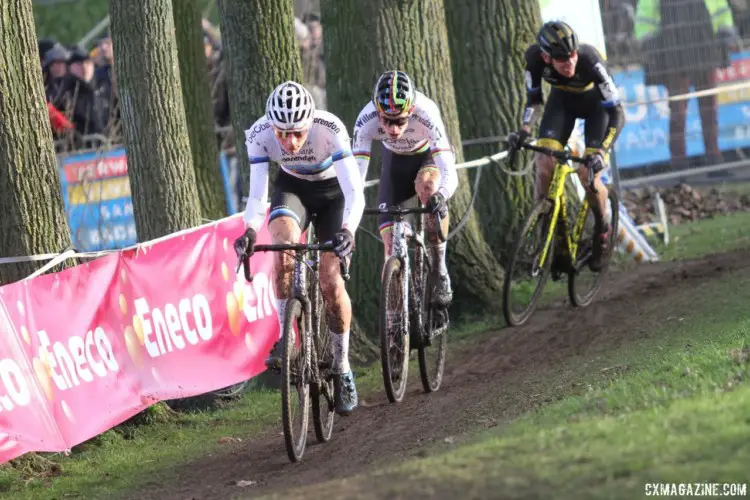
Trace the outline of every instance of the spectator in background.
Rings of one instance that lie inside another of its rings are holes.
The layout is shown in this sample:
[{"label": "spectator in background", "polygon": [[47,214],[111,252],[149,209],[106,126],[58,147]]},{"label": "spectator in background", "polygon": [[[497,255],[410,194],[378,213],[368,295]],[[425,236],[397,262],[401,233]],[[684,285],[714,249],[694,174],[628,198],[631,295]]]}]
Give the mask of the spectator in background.
[{"label": "spectator in background", "polygon": [[57,43],[46,52],[42,67],[43,71],[46,98],[50,102],[59,110],[64,111],[68,108],[67,95],[69,84],[67,63],[69,58],[69,53],[61,44]]},{"label": "spectator in background", "polygon": [[303,82],[305,86],[311,93],[318,109],[326,109],[325,76],[325,67],[323,47],[322,26],[319,15],[312,13],[308,13],[303,16],[302,25],[298,27],[295,19],[295,26],[300,46],[303,69]]},{"label": "spectator in background", "polygon": [[[726,0],[640,0],[637,5],[635,29],[635,37],[641,46],[646,85],[665,85],[670,96],[690,93],[691,85],[697,91],[714,88],[714,70],[729,66],[730,41],[737,39],[731,11]],[[687,100],[670,101],[669,142],[672,164],[679,168],[688,166],[686,151],[686,126]],[[703,137],[707,160],[711,164],[717,164],[723,161],[718,142],[717,95],[711,95],[698,98]]]},{"label": "spectator in background", "polygon": [[111,141],[116,142],[120,136],[120,119],[119,100],[116,88],[116,82],[112,41],[109,33],[105,32],[97,42],[96,67],[94,77],[94,86],[99,113],[99,121],[102,126],[103,134],[109,137]]},{"label": "spectator in background", "polygon": [[602,21],[605,38],[607,58],[613,64],[625,64],[633,60],[637,55],[637,46],[632,34],[635,22],[635,9],[633,0],[602,0]]},{"label": "spectator in background", "polygon": [[309,13],[304,16],[303,21],[308,29],[308,37],[306,41],[302,56],[303,62],[305,82],[314,86],[325,88],[325,67],[323,46],[322,27],[318,14]]},{"label": "spectator in background", "polygon": [[48,38],[43,38],[38,41],[38,45],[40,60],[40,66],[43,66],[45,58],[47,52],[54,47],[56,43],[54,39]]},{"label": "spectator in background", "polygon": [[72,95],[73,107],[72,120],[78,133],[82,135],[103,133],[103,129],[100,112],[99,99],[96,93],[94,77],[94,64],[87,52],[78,47],[73,47],[68,62],[68,67],[70,75],[70,91]]},{"label": "spectator in background", "polygon": [[729,0],[735,22],[735,25],[741,38],[746,38],[750,37],[750,1],[746,0]]}]

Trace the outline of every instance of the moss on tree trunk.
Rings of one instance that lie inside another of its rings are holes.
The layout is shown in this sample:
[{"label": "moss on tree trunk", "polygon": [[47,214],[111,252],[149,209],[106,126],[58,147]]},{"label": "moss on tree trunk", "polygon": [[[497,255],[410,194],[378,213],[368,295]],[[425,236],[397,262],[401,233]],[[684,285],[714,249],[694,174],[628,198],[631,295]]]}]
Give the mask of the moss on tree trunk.
[{"label": "moss on tree trunk", "polygon": [[[49,118],[46,106],[31,0],[14,0],[0,7],[0,215],[0,255],[7,257],[60,252],[72,244],[65,214]],[[0,265],[0,285],[25,278],[45,263],[43,261]]]}]

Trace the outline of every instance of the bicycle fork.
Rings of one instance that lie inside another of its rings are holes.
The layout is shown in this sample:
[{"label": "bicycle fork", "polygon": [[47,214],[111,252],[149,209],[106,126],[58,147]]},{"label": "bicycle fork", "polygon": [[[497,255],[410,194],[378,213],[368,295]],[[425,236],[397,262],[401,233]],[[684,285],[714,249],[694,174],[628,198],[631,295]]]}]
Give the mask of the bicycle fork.
[{"label": "bicycle fork", "polygon": [[[316,353],[312,347],[313,324],[312,317],[313,315],[311,298],[306,294],[307,280],[305,269],[306,264],[303,258],[298,256],[295,261],[295,266],[293,276],[293,296],[300,300],[303,308],[304,318],[304,331],[296,333],[301,336],[300,343],[303,363],[300,375],[302,384],[309,384],[310,380],[317,379],[318,375]],[[318,290],[313,290],[312,293],[316,294]],[[313,270],[318,270],[316,266]]]},{"label": "bicycle fork", "polygon": [[[406,223],[401,220],[396,220],[393,226],[393,236],[392,240],[393,248],[392,255],[398,258],[401,264],[401,292],[402,304],[400,314],[403,319],[401,324],[403,336],[408,335],[410,330],[409,305],[409,286],[410,264],[408,254],[407,230]],[[409,352],[404,352],[405,357],[409,355]]]}]

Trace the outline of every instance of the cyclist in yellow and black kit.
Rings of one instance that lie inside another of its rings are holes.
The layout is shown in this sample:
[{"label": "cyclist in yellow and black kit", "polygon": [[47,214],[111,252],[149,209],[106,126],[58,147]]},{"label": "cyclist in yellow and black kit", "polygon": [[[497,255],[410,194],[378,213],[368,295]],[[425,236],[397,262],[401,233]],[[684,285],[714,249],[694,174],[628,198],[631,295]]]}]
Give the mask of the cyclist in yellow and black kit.
[{"label": "cyclist in yellow and black kit", "polygon": [[[508,135],[509,146],[513,148],[528,138],[544,101],[542,90],[542,78],[550,84],[551,88],[540,125],[538,146],[561,151],[569,139],[577,118],[585,119],[586,167],[579,168],[579,175],[584,185],[596,220],[596,231],[592,258],[588,265],[595,273],[602,269],[607,248],[609,230],[607,208],[608,191],[601,180],[601,173],[608,159],[611,150],[624,124],[624,112],[620,103],[617,88],[606,68],[605,63],[594,46],[579,43],[577,35],[569,25],[560,21],[550,21],[543,25],[536,38],[537,42],[529,47],[525,53],[526,65],[525,80],[527,92],[527,105],[524,112],[522,129]],[[556,163],[554,157],[536,153],[535,158],[537,173],[535,196],[538,201],[546,195]],[[588,190],[587,168],[591,168],[596,175],[595,180],[596,195]]]}]

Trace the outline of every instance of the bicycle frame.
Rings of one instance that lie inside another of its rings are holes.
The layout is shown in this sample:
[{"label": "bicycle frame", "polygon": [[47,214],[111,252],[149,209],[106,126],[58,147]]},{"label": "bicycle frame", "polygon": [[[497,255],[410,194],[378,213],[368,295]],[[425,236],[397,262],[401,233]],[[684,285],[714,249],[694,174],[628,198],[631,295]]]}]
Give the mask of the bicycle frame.
[{"label": "bicycle frame", "polygon": [[415,234],[409,235],[410,230],[409,225],[404,219],[404,215],[396,215],[392,229],[392,250],[391,255],[399,259],[402,267],[401,278],[401,287],[402,309],[400,313],[403,319],[402,326],[402,334],[406,334],[410,331],[409,298],[409,294],[411,290],[409,279],[411,272],[410,266],[411,264],[408,249],[409,237]]},{"label": "bicycle frame", "polygon": [[[310,266],[312,283],[317,284],[319,279],[319,265],[320,251],[316,249],[307,252],[298,253],[295,257],[295,262],[292,280],[292,297],[297,298],[302,303],[305,314],[306,330],[307,334],[300,340],[304,342],[303,350],[311,355],[305,358],[310,361],[310,366],[305,366],[303,378],[303,383],[307,383],[311,380],[319,380],[320,376],[317,355],[317,349],[313,349],[312,343],[316,343],[319,332],[319,321],[317,309],[319,291],[318,286],[313,286],[308,297],[307,290],[307,278],[306,274],[307,266]],[[307,253],[311,254],[309,258],[305,258]]]},{"label": "bicycle frame", "polygon": [[[305,367],[304,382],[320,381],[320,362],[317,358],[317,349],[312,349],[314,343],[316,348],[319,340],[320,316],[316,307],[320,302],[319,278],[320,260],[320,254],[322,250],[332,251],[332,244],[320,244],[316,241],[316,243],[283,245],[256,245],[256,251],[296,251],[295,262],[292,279],[292,292],[291,297],[300,300],[305,314],[306,335],[301,339],[303,352],[309,352],[311,365]],[[245,277],[247,281],[253,281],[249,266],[249,256],[245,255],[241,257],[241,264],[244,268]],[[341,275],[346,282],[349,278],[348,261],[341,263]],[[310,269],[313,286],[308,296],[306,269]],[[308,231],[308,241],[314,239],[312,227]]]},{"label": "bicycle frame", "polygon": [[[409,241],[413,242],[415,254],[414,269],[424,268],[421,263],[425,260],[424,272],[428,274],[431,264],[427,256],[424,232],[424,214],[428,212],[424,206],[414,209],[408,209],[397,206],[389,208],[382,206],[377,209],[365,209],[364,213],[372,215],[383,213],[388,213],[394,216],[394,222],[392,228],[392,247],[391,256],[399,259],[402,267],[401,279],[402,291],[402,312],[404,333],[411,331],[418,331],[421,337],[424,330],[424,313],[422,301],[422,290],[415,288],[426,286],[424,282],[424,276],[413,276],[412,264],[409,255]],[[416,227],[412,229],[405,219],[406,214],[416,214]],[[441,241],[445,241],[445,236],[440,228],[438,234]],[[438,229],[440,226],[440,220],[438,220]],[[410,309],[410,302],[414,307]],[[411,278],[414,283],[409,283]]]},{"label": "bicycle frame", "polygon": [[543,269],[559,221],[558,217],[562,215],[562,221],[565,237],[566,248],[571,262],[575,265],[574,261],[585,222],[588,209],[588,199],[584,197],[573,231],[570,231],[567,213],[567,199],[565,193],[565,181],[569,175],[577,174],[577,169],[566,163],[558,162],[555,168],[552,181],[548,193],[548,199],[553,205],[551,221],[544,247],[541,256],[539,266]]}]

